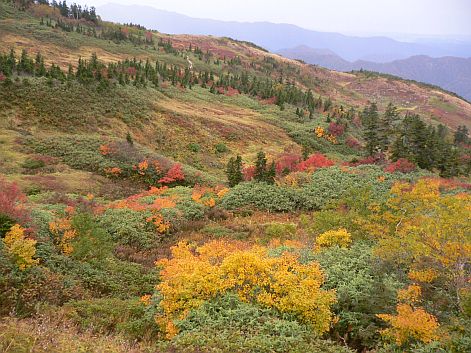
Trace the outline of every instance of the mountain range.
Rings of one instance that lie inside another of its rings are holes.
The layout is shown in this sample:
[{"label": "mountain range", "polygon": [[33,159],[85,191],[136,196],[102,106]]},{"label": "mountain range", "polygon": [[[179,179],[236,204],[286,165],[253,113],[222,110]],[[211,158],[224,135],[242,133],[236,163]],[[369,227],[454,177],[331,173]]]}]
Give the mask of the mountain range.
[{"label": "mountain range", "polygon": [[381,62],[403,59],[416,55],[427,55],[433,57],[450,56],[471,57],[471,41],[445,41],[441,40],[411,43],[398,41],[385,37],[363,37],[349,36],[337,33],[320,32],[306,29],[290,24],[278,24],[266,22],[245,22],[223,21],[195,18],[173,12],[161,10],[152,7],[135,5],[130,6],[111,3],[97,7],[97,12],[105,20],[122,23],[138,23],[148,28],[171,34],[194,34],[222,36],[253,42],[271,51],[276,51],[301,45],[305,45],[314,48],[327,48],[349,61],[362,60]]},{"label": "mountain range", "polygon": [[379,63],[371,61],[359,60],[352,62],[344,59],[331,50],[327,49],[316,49],[305,46],[298,46],[293,48],[280,50],[278,53],[288,58],[302,60],[307,63],[321,66],[339,71],[365,70],[385,73],[413,80],[427,83],[437,85],[447,90],[455,92],[468,100],[471,100],[471,58],[463,58],[447,56],[446,57],[434,58],[424,55],[417,55],[405,59],[397,60],[385,63]]}]

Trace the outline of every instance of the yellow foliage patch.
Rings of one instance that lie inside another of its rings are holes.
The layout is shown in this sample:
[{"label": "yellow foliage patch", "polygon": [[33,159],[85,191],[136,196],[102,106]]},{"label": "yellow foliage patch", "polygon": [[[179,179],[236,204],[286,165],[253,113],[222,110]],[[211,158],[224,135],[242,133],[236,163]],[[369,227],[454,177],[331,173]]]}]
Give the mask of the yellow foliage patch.
[{"label": "yellow foliage patch", "polygon": [[36,251],[35,244],[36,246],[36,240],[25,238],[24,229],[20,225],[16,224],[11,227],[10,231],[6,233],[5,237],[3,240],[4,245],[8,255],[10,255],[18,267],[22,271],[39,263],[39,260],[34,258]]},{"label": "yellow foliage patch", "polygon": [[[72,225],[72,222],[69,216],[65,218],[62,218],[55,221],[49,223],[49,229],[55,239],[54,240],[60,249],[64,254],[68,255],[72,253],[74,249],[71,241],[75,238],[77,234],[75,230]],[[68,213],[72,213],[70,210]]]},{"label": "yellow foliage patch", "polygon": [[176,333],[173,320],[184,318],[190,310],[196,308],[217,295],[229,291],[235,291],[242,300],[259,304],[293,314],[303,322],[310,325],[318,334],[328,330],[332,317],[330,307],[335,301],[335,292],[320,289],[324,281],[323,274],[318,263],[300,264],[296,256],[285,252],[281,257],[268,257],[268,248],[255,246],[250,248],[244,248],[238,243],[214,241],[196,248],[182,242],[172,248],[172,258],[159,261],[157,265],[162,266],[161,275],[162,281],[157,287],[163,297],[160,305],[164,314],[155,319],[170,338]]},{"label": "yellow foliage patch", "polygon": [[352,241],[351,239],[351,235],[346,229],[342,228],[337,230],[331,230],[321,234],[316,238],[316,242],[317,246],[321,247],[328,247],[335,246],[344,247],[348,247]]},{"label": "yellow foliage patch", "polygon": [[389,323],[392,327],[380,331],[383,337],[394,340],[398,345],[402,345],[412,338],[427,343],[439,339],[437,331],[439,327],[439,324],[436,318],[421,308],[414,309],[410,304],[397,304],[397,315],[379,314],[376,316]]},{"label": "yellow foliage patch", "polygon": [[408,274],[409,279],[413,280],[413,281],[425,283],[430,283],[434,281],[438,276],[438,272],[436,270],[430,269],[426,269],[424,270],[410,270]]},{"label": "yellow foliage patch", "polygon": [[411,303],[411,304],[420,300],[421,294],[422,294],[421,287],[417,285],[410,285],[405,289],[399,290],[397,295],[398,299],[399,300],[403,302]]}]

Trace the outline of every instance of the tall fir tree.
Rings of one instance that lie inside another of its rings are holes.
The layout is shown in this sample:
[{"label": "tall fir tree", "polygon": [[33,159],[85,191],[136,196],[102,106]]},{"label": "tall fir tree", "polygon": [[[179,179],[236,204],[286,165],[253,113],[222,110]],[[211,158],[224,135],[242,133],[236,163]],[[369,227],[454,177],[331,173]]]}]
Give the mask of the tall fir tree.
[{"label": "tall fir tree", "polygon": [[242,159],[239,155],[235,158],[233,157],[232,156],[228,162],[226,169],[226,174],[228,181],[229,187],[233,187],[237,185],[243,181],[242,166]]},{"label": "tall fir tree", "polygon": [[391,136],[393,132],[393,128],[395,124],[398,119],[399,114],[396,107],[391,103],[389,103],[384,114],[382,114],[379,120],[377,133],[378,137],[378,145],[382,152],[386,152],[388,150],[391,140]]},{"label": "tall fir tree", "polygon": [[377,106],[374,102],[369,105],[371,106],[365,108],[362,115],[362,122],[364,126],[364,138],[366,142],[366,148],[370,156],[371,155],[375,154],[380,146],[378,134],[379,120],[379,116]]},{"label": "tall fir tree", "polygon": [[458,128],[454,134],[454,143],[457,145],[467,143],[469,139],[469,133],[468,128],[464,125],[460,126],[458,126]]},{"label": "tall fir tree", "polygon": [[254,179],[259,182],[266,181],[267,167],[267,161],[265,153],[263,151],[259,151],[261,152],[258,152],[256,161],[255,166],[255,170]]},{"label": "tall fir tree", "polygon": [[276,171],[276,166],[274,160],[270,165],[270,166],[266,172],[265,177],[265,182],[269,184],[273,184],[275,183]]}]

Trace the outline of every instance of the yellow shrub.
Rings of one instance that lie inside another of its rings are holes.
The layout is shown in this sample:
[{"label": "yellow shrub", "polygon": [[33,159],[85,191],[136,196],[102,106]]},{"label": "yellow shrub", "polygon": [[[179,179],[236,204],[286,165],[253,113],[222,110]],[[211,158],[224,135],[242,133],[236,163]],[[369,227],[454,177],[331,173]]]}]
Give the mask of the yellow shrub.
[{"label": "yellow shrub", "polygon": [[240,244],[217,241],[212,241],[199,248],[193,248],[187,244],[180,243],[172,249],[173,258],[160,261],[156,264],[163,266],[161,273],[162,281],[157,287],[163,297],[160,305],[164,314],[156,319],[163,330],[167,330],[168,338],[175,334],[173,320],[185,317],[189,310],[199,307],[205,301],[227,291],[236,291],[242,300],[259,304],[293,314],[303,322],[309,324],[318,334],[328,330],[332,315],[330,307],[335,301],[335,292],[320,289],[325,279],[318,263],[300,264],[294,255],[286,253],[277,258],[269,257],[267,248],[261,247],[243,248]]},{"label": "yellow shrub", "polygon": [[24,230],[19,224],[15,224],[6,235],[3,241],[7,252],[13,259],[16,264],[20,270],[24,270],[30,267],[34,266],[38,264],[39,260],[33,258],[36,252],[35,246],[36,242],[35,240],[26,238],[24,234]]},{"label": "yellow shrub", "polygon": [[410,303],[414,303],[419,301],[422,293],[421,287],[417,285],[410,285],[405,289],[399,290],[397,296],[398,300],[403,302]]},{"label": "yellow shrub", "polygon": [[382,314],[376,315],[381,319],[389,323],[391,327],[381,331],[380,332],[385,338],[394,340],[398,345],[402,345],[411,339],[413,339],[428,343],[439,338],[437,331],[439,327],[439,324],[436,318],[421,308],[414,308],[408,304],[397,304],[397,315]]},{"label": "yellow shrub", "polygon": [[64,254],[69,255],[73,252],[74,249],[71,243],[74,238],[76,237],[77,233],[73,228],[71,219],[68,217],[62,218],[55,221],[49,223],[49,231],[53,234],[55,242]]},{"label": "yellow shrub", "polygon": [[321,234],[316,239],[316,244],[320,247],[330,247],[336,245],[342,247],[348,247],[352,241],[351,239],[351,235],[346,229],[342,228],[337,230],[331,230]]},{"label": "yellow shrub", "polygon": [[414,281],[426,283],[430,283],[434,281],[438,276],[438,272],[432,269],[427,269],[425,270],[410,270],[408,274],[409,279],[410,279]]}]

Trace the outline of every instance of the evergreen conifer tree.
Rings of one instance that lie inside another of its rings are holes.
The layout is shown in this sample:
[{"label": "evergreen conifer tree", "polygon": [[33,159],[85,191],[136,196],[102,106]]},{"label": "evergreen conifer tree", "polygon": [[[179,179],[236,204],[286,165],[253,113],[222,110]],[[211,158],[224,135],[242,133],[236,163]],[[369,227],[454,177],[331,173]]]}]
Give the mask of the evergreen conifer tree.
[{"label": "evergreen conifer tree", "polygon": [[259,182],[266,181],[267,169],[267,161],[265,153],[263,151],[259,151],[261,152],[258,152],[256,161],[255,166],[255,170],[254,179]]}]

